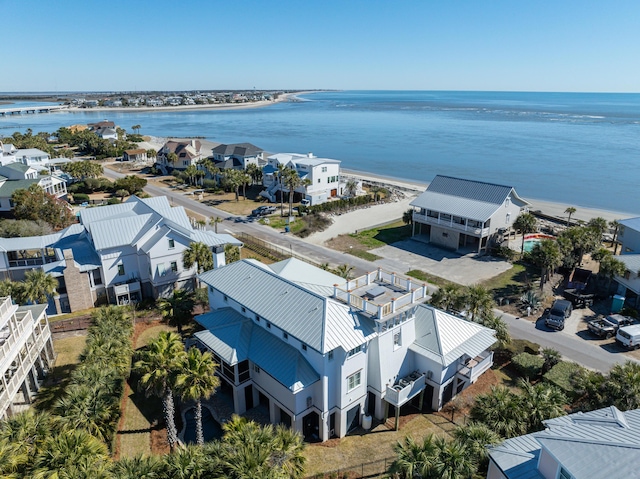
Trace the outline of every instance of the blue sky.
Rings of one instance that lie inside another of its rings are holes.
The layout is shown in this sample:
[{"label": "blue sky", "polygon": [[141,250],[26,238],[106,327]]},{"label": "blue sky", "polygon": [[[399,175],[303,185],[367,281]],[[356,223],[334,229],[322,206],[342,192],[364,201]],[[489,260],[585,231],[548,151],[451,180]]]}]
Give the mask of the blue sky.
[{"label": "blue sky", "polygon": [[82,0],[0,0],[3,22],[3,64],[13,66],[0,75],[0,91],[85,91],[231,89],[368,89],[431,90],[594,91],[630,92],[640,91],[640,1],[562,0],[547,1],[481,0],[360,1],[340,0],[216,1],[116,0],[101,2]]}]

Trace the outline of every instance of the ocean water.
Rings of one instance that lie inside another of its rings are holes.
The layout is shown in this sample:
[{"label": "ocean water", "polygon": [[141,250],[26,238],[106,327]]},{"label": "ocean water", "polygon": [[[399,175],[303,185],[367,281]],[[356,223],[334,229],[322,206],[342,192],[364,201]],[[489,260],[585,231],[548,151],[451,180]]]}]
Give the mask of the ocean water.
[{"label": "ocean water", "polygon": [[599,208],[640,214],[640,94],[404,91],[346,91],[300,94],[299,101],[278,103],[264,108],[225,111],[137,112],[109,113],[91,111],[0,117],[0,135],[7,135],[17,130],[54,131],[61,126],[91,122],[107,118],[130,131],[132,125],[141,124],[143,134],[180,137],[198,136],[221,142],[250,142],[270,152],[312,152],[316,155],[342,160],[342,167],[416,181],[430,181],[437,173],[511,185],[524,197],[549,200],[569,205]]}]

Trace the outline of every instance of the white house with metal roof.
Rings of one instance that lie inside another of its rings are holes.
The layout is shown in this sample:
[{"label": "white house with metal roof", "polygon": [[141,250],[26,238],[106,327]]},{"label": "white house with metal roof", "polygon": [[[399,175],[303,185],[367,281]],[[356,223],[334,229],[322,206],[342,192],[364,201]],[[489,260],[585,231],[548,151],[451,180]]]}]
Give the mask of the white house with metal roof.
[{"label": "white house with metal roof", "polygon": [[187,269],[183,268],[182,255],[192,242],[202,242],[212,249],[215,268],[225,264],[224,251],[225,244],[243,245],[230,235],[193,229],[183,207],[171,207],[166,197],[142,199],[132,196],[125,203],[84,209],[79,212],[79,223],[52,235],[24,238],[0,238],[0,274],[15,280],[23,279],[26,269],[40,268],[58,278],[59,284],[56,306],[57,312],[90,308],[103,297],[111,302],[120,304],[145,298],[155,298],[168,295],[176,288],[192,287],[196,272],[196,266]]},{"label": "white house with metal roof", "polygon": [[605,479],[638,477],[640,465],[640,409],[623,412],[613,406],[585,413],[581,412],[544,421],[546,429],[543,431],[509,439],[489,450],[490,460],[487,479]]},{"label": "white house with metal roof", "polygon": [[4,419],[27,408],[31,403],[49,369],[53,366],[54,358],[54,352],[48,320],[45,310],[47,305],[17,306],[12,303],[11,297],[0,297],[0,418]]},{"label": "white house with metal roof", "polygon": [[267,164],[263,169],[263,185],[266,189],[259,193],[273,203],[276,199],[276,192],[288,193],[288,188],[279,181],[278,170],[279,165],[296,170],[302,181],[308,180],[306,185],[302,185],[294,190],[294,194],[298,193],[312,205],[323,203],[334,197],[343,195],[340,185],[340,161],[331,159],[315,157],[312,153],[305,155],[293,153],[279,153],[267,157]]},{"label": "white house with metal roof", "polygon": [[519,197],[513,187],[483,182],[437,175],[424,192],[409,204],[414,207],[413,220],[413,235],[423,237],[429,242],[448,249],[481,253],[485,251],[495,242],[501,242],[505,234],[510,230],[518,215],[527,210],[529,203]]},{"label": "white house with metal roof", "polygon": [[489,349],[495,342],[494,331],[423,304],[427,294],[427,287],[416,280],[378,270],[349,281],[293,258],[268,266],[253,260],[243,260],[202,274],[198,277],[208,287],[211,312],[195,318],[204,329],[194,335],[197,341],[210,350],[220,365],[219,374],[223,384],[222,390],[232,395],[235,413],[241,414],[257,406],[266,407],[271,422],[285,424],[299,431],[309,440],[326,440],[332,437],[342,437],[372,416],[381,421],[395,415],[397,426],[400,408],[410,403],[420,409],[437,409],[470,384],[492,365],[493,355]]}]

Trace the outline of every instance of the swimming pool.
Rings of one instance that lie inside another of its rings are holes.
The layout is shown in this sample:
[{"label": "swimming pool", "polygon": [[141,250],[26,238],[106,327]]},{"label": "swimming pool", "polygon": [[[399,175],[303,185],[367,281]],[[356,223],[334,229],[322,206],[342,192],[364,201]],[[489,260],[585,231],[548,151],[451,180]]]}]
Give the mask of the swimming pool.
[{"label": "swimming pool", "polygon": [[[203,433],[205,442],[206,442],[221,438],[223,435],[223,431],[221,427],[213,417],[209,409],[203,406],[202,409],[202,413]],[[184,443],[196,443],[196,431],[195,408],[191,408],[185,412],[185,416]]]},{"label": "swimming pool", "polygon": [[524,245],[524,252],[531,252],[536,244],[541,242],[544,239],[551,239],[555,240],[556,238],[554,236],[543,234],[538,233],[532,234],[525,235],[524,240],[525,238]]}]

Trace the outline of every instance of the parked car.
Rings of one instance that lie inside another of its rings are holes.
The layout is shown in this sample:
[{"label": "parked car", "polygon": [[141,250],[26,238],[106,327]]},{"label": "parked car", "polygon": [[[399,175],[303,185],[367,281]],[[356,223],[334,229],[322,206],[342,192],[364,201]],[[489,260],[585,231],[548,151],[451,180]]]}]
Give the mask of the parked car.
[{"label": "parked car", "polygon": [[274,206],[260,206],[252,211],[251,216],[257,217],[258,216],[263,216],[274,213],[276,211],[276,207]]},{"label": "parked car", "polygon": [[553,329],[559,330],[563,330],[565,325],[565,320],[570,317],[573,309],[572,302],[565,300],[555,300],[545,320],[545,325]]},{"label": "parked car", "polygon": [[615,336],[619,328],[633,324],[635,321],[631,318],[618,314],[614,314],[606,317],[606,318],[589,321],[588,326],[588,330],[595,335],[601,337],[608,339]]},{"label": "parked car", "polygon": [[640,324],[636,324],[619,328],[616,337],[616,342],[629,349],[636,349],[640,348]]}]

